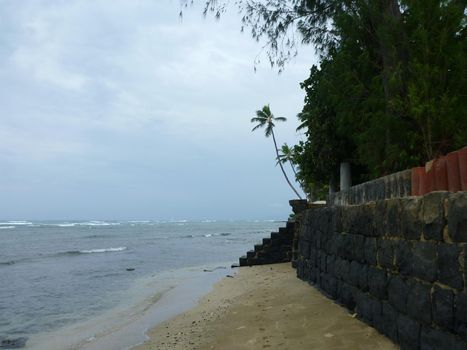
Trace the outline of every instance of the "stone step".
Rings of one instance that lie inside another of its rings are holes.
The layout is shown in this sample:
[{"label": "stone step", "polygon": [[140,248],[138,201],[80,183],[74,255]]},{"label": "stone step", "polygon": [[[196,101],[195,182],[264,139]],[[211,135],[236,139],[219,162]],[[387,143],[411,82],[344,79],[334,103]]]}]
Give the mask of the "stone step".
[{"label": "stone step", "polygon": [[257,251],[259,251],[263,249],[263,245],[261,244],[255,244],[254,246],[254,250]]},{"label": "stone step", "polygon": [[295,222],[289,221],[288,221],[286,225],[286,228],[292,230],[294,230],[295,226]]},{"label": "stone step", "polygon": [[256,256],[256,251],[252,250],[251,250],[247,252],[247,256],[248,260],[250,258],[252,258]]}]

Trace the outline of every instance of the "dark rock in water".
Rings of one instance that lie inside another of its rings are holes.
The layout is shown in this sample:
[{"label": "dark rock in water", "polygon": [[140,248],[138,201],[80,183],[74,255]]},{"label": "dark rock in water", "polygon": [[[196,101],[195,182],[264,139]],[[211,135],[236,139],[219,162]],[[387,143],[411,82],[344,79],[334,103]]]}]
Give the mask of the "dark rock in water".
[{"label": "dark rock in water", "polygon": [[235,277],[231,275],[226,275],[226,277],[233,278]]},{"label": "dark rock in water", "polygon": [[231,265],[231,268],[238,268],[239,266],[240,265],[235,263]]},{"label": "dark rock in water", "polygon": [[27,337],[19,337],[21,338],[11,339],[0,338],[0,349],[13,349],[24,348],[28,339]]},{"label": "dark rock in water", "polygon": [[203,272],[212,272],[219,269],[226,269],[226,267],[224,266],[220,266],[216,267],[212,269],[203,269]]},{"label": "dark rock in water", "polygon": [[127,268],[126,271],[133,271],[136,269],[134,268]]}]

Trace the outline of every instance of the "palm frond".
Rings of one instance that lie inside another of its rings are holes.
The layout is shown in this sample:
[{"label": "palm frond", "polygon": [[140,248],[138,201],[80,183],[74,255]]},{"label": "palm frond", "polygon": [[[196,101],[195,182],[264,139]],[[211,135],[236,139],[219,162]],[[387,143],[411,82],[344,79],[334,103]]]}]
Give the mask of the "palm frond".
[{"label": "palm frond", "polygon": [[262,110],[257,110],[256,113],[257,117],[263,119],[267,119],[268,117],[268,115]]},{"label": "palm frond", "polygon": [[255,122],[264,123],[267,121],[262,118],[254,117],[255,118],[251,118],[250,122],[255,123]]},{"label": "palm frond", "polygon": [[259,128],[265,127],[263,126],[266,124],[259,124],[255,126],[252,130],[252,132]]},{"label": "palm frond", "polygon": [[284,123],[287,119],[284,117],[278,117],[274,118],[274,120],[279,121],[284,121]]}]

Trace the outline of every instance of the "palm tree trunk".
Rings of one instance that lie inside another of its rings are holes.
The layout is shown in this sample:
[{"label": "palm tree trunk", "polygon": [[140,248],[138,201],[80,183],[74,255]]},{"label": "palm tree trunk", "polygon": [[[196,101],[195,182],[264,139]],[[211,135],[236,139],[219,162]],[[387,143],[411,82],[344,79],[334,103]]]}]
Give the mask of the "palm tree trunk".
[{"label": "palm tree trunk", "polygon": [[272,129],[272,135],[274,143],[276,154],[277,160],[279,164],[283,174],[287,182],[291,188],[295,193],[298,197],[299,199],[303,199],[302,198],[295,188],[293,186],[288,178],[286,173],[281,162],[279,160],[279,155],[276,141],[274,132]]}]

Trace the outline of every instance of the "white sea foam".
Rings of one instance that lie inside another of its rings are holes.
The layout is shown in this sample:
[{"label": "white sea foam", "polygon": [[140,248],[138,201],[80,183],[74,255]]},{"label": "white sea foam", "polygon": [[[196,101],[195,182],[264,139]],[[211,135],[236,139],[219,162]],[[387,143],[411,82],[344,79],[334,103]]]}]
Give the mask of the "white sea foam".
[{"label": "white sea foam", "polygon": [[112,252],[116,252],[123,251],[127,249],[127,247],[117,247],[115,248],[106,248],[98,249],[84,250],[80,250],[79,253],[86,254],[99,253]]},{"label": "white sea foam", "polygon": [[2,226],[6,226],[4,225],[10,226],[14,225],[15,226],[27,225],[31,225],[34,223],[27,221],[9,221],[7,222],[0,222],[1,227]]},{"label": "white sea foam", "polygon": [[13,226],[0,226],[0,229],[14,229],[17,227]]},{"label": "white sea foam", "polygon": [[62,224],[58,224],[55,226],[62,227],[73,227],[79,224],[77,223],[60,223]]},{"label": "white sea foam", "polygon": [[86,226],[109,226],[120,225],[120,223],[118,222],[112,222],[96,221],[87,221],[89,222],[85,222],[79,223],[79,225]]},{"label": "white sea foam", "polygon": [[212,237],[212,234],[205,234],[204,237]]}]

